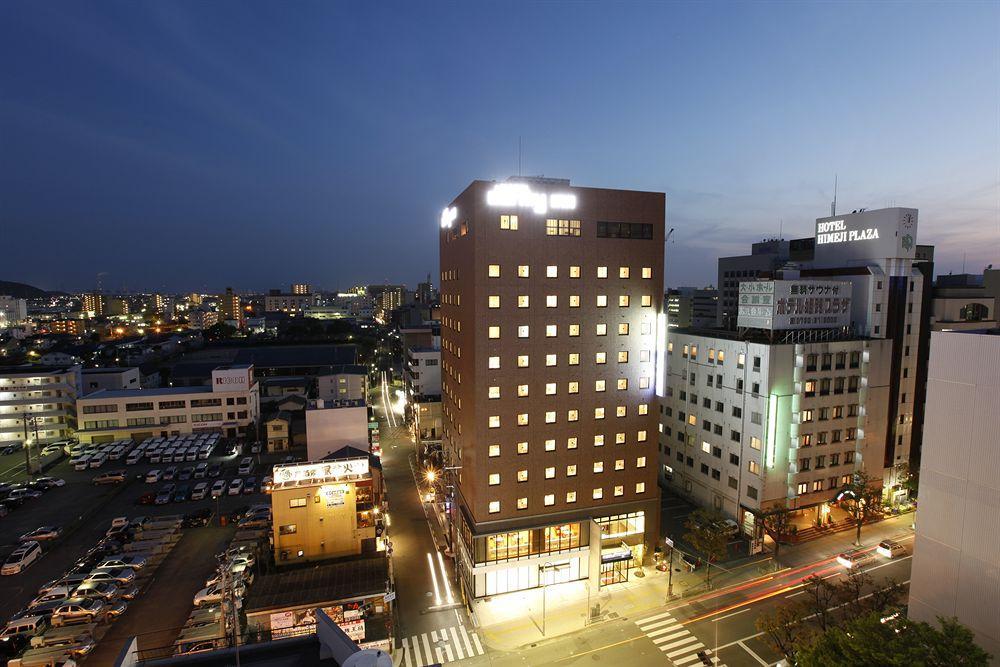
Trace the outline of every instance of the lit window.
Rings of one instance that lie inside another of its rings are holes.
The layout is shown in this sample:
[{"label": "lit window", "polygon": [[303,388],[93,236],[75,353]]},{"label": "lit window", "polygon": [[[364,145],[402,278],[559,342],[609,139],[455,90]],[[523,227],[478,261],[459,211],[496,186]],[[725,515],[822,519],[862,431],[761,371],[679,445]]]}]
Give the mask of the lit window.
[{"label": "lit window", "polygon": [[490,264],[488,267],[488,277],[493,278],[500,277],[501,273],[500,264]]},{"label": "lit window", "polygon": [[524,426],[528,424],[528,413],[519,413],[517,416],[517,424],[520,426]]},{"label": "lit window", "polygon": [[719,364],[723,364],[724,362],[724,353],[723,349],[718,351],[717,359],[717,363]]},{"label": "lit window", "polygon": [[517,397],[527,397],[529,394],[529,386],[526,384],[520,384],[517,388]]},{"label": "lit window", "polygon": [[554,278],[558,277],[558,267],[555,265],[548,265],[546,268],[546,278]]},{"label": "lit window", "polygon": [[529,269],[528,265],[518,265],[518,277],[525,278],[529,278]]},{"label": "lit window", "polygon": [[640,350],[640,362],[649,362],[651,359],[650,350]]},{"label": "lit window", "polygon": [[518,230],[518,215],[500,215],[500,228],[504,230]]},{"label": "lit window", "polygon": [[572,266],[572,264],[569,268],[569,278],[580,278],[581,274],[580,266]]},{"label": "lit window", "polygon": [[696,415],[690,414],[692,415],[688,415],[688,424],[692,426],[698,425],[697,424],[697,420],[695,416]]},{"label": "lit window", "polygon": [[576,491],[568,491],[566,494],[566,503],[575,503],[577,499],[577,495]]},{"label": "lit window", "polygon": [[528,453],[528,445],[527,441],[517,442],[517,453],[520,455]]},{"label": "lit window", "polygon": [[616,485],[613,492],[615,497],[616,496],[622,496],[624,492],[624,490],[623,485]]},{"label": "lit window", "polygon": [[594,410],[594,419],[605,419],[605,408],[601,407],[596,407]]},{"label": "lit window", "polygon": [[605,391],[606,385],[606,381],[602,379],[598,380],[595,380],[595,391],[600,392]]},{"label": "lit window", "polygon": [[619,306],[622,307],[627,307],[629,304],[629,296],[627,295],[620,295],[618,300],[619,302]]},{"label": "lit window", "polygon": [[748,469],[750,473],[755,474],[760,474],[760,466],[756,461],[750,460],[748,463]]},{"label": "lit window", "polygon": [[546,366],[557,366],[557,354],[546,354]]},{"label": "lit window", "polygon": [[577,394],[579,391],[579,385],[578,381],[569,381],[567,387],[567,392],[570,394]]},{"label": "lit window", "polygon": [[544,475],[545,479],[551,479],[555,478],[555,466],[551,466],[544,469]]},{"label": "lit window", "polygon": [[572,422],[578,421],[579,417],[579,412],[575,409],[569,409],[567,412],[567,421]]},{"label": "lit window", "polygon": [[488,326],[488,337],[491,339],[500,339],[500,326]]},{"label": "lit window", "polygon": [[518,295],[518,308],[529,308],[529,296],[525,295]]},{"label": "lit window", "polygon": [[500,386],[489,386],[488,391],[488,399],[499,399],[501,394],[500,393]]},{"label": "lit window", "polygon": [[750,441],[750,446],[751,448],[759,451],[761,449],[762,443],[760,439],[754,436],[751,436]]},{"label": "lit window", "polygon": [[645,489],[645,483],[643,482],[637,482],[635,486],[635,492],[638,494],[644,493]]},{"label": "lit window", "polygon": [[546,494],[543,498],[544,505],[549,506],[554,505],[554,494]]},{"label": "lit window", "polygon": [[500,513],[500,501],[490,501],[488,507],[489,513]]},{"label": "lit window", "polygon": [[577,475],[577,465],[571,464],[566,466],[566,477],[573,477]]},{"label": "lit window", "polygon": [[496,415],[490,415],[488,422],[489,428],[499,428],[501,424],[500,416]]},{"label": "lit window", "polygon": [[607,334],[607,324],[601,323],[596,325],[596,335],[603,336]]},{"label": "lit window", "polygon": [[558,299],[557,295],[546,295],[546,307],[551,308],[557,307],[558,303]]},{"label": "lit window", "polygon": [[628,386],[628,382],[627,378],[619,378],[617,381],[617,390],[627,390]]},{"label": "lit window", "polygon": [[545,395],[555,395],[557,392],[557,383],[546,383],[545,388]]},{"label": "lit window", "polygon": [[645,442],[647,439],[647,431],[645,430],[639,430],[637,433],[637,441],[640,442]]},{"label": "lit window", "polygon": [[616,409],[616,416],[619,417],[625,417],[627,413],[627,409],[626,406],[617,406]]},{"label": "lit window", "polygon": [[488,453],[489,457],[499,457],[501,452],[500,445],[496,444],[492,444],[494,445],[489,445]]},{"label": "lit window", "polygon": [[567,449],[574,450],[572,449],[577,449],[578,445],[578,441],[577,437],[569,437],[567,440]]},{"label": "lit window", "polygon": [[548,324],[550,325],[546,325],[546,337],[557,337],[557,325],[553,324]]},{"label": "lit window", "polygon": [[639,378],[639,385],[640,389],[648,389],[650,385],[650,377],[643,376]]},{"label": "lit window", "polygon": [[488,307],[492,309],[500,308],[500,295],[489,295],[488,298]]},{"label": "lit window", "polygon": [[606,352],[596,352],[595,355],[595,363],[600,364],[606,364]]},{"label": "lit window", "polygon": [[545,423],[550,424],[556,422],[556,415],[555,411],[546,411],[545,416]]},{"label": "lit window", "polygon": [[594,434],[594,446],[599,447],[604,446],[605,442],[605,436],[602,434]]},{"label": "lit window", "polygon": [[517,499],[517,509],[522,510],[527,509],[528,505],[528,499],[525,497],[521,497]]},{"label": "lit window", "polygon": [[600,294],[602,295],[597,295],[597,307],[607,307],[607,295]]},{"label": "lit window", "polygon": [[619,432],[615,434],[615,444],[625,444],[626,440],[626,434],[623,432]]},{"label": "lit window", "polygon": [[703,441],[701,448],[704,453],[710,453],[711,451],[711,444],[707,442]]},{"label": "lit window", "polygon": [[579,360],[580,358],[579,353],[568,353],[568,365],[579,365],[580,361]]},{"label": "lit window", "polygon": [[488,485],[495,486],[500,484],[501,477],[499,473],[491,473],[488,477]]},{"label": "lit window", "polygon": [[638,468],[642,468],[646,467],[646,457],[642,456],[636,458],[636,467]]},{"label": "lit window", "polygon": [[604,473],[604,465],[603,461],[595,461],[593,464],[593,471],[595,474]]},{"label": "lit window", "polygon": [[619,363],[628,363],[628,351],[619,351],[617,355],[617,359]]},{"label": "lit window", "polygon": [[546,439],[544,445],[545,451],[555,451],[556,445],[556,441],[553,439]]},{"label": "lit window", "polygon": [[652,275],[652,271],[651,267],[642,267],[641,273],[642,279],[651,279]]},{"label": "lit window", "polygon": [[529,355],[518,355],[517,360],[517,366],[520,368],[524,368],[529,366]]},{"label": "lit window", "polygon": [[592,492],[592,498],[595,499],[602,499],[603,497],[603,489],[601,488],[594,488]]},{"label": "lit window", "polygon": [[614,470],[619,471],[624,470],[625,466],[625,462],[624,459],[616,459],[614,465]]},{"label": "lit window", "polygon": [[651,295],[641,295],[641,301],[640,305],[643,307],[651,307],[652,303],[652,299]]},{"label": "lit window", "polygon": [[629,278],[630,272],[629,267],[623,266],[619,268],[619,277],[623,279]]},{"label": "lit window", "polygon": [[579,336],[580,334],[580,324],[570,324],[568,328],[568,335],[572,337]]},{"label": "lit window", "polygon": [[528,482],[528,472],[526,469],[522,469],[517,472],[517,480],[519,483]]},{"label": "lit window", "polygon": [[640,415],[644,415],[648,414],[648,404],[642,403],[644,404],[639,404],[638,409],[638,414]]},{"label": "lit window", "polygon": [[580,307],[580,295],[569,295],[569,308],[575,308]]},{"label": "lit window", "polygon": [[629,327],[628,323],[619,323],[618,328],[618,335],[628,335],[629,331]]},{"label": "lit window", "polygon": [[597,278],[607,278],[608,274],[608,268],[605,266],[597,266]]},{"label": "lit window", "polygon": [[518,328],[518,338],[529,338],[529,325],[519,325]]}]

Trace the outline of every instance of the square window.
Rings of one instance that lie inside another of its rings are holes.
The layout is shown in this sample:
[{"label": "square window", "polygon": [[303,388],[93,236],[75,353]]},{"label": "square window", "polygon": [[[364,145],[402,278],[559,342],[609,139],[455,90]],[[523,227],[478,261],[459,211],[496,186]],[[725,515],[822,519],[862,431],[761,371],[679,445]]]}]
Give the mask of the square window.
[{"label": "square window", "polygon": [[627,413],[627,409],[626,406],[617,406],[616,409],[616,416],[619,417],[625,417]]},{"label": "square window", "polygon": [[577,467],[574,463],[566,466],[566,477],[573,477],[577,475]]},{"label": "square window", "polygon": [[572,264],[569,268],[569,278],[580,278],[581,274],[580,266],[572,266]]},{"label": "square window", "polygon": [[596,335],[603,336],[607,334],[607,324],[601,323],[596,325]]},{"label": "square window", "polygon": [[614,465],[614,469],[615,471],[619,471],[624,470],[625,466],[625,462],[624,459],[616,459]]},{"label": "square window", "polygon": [[525,295],[519,295],[517,299],[518,299],[518,308],[529,308],[529,296]]},{"label": "square window", "polygon": [[599,447],[604,446],[605,442],[605,436],[602,434],[594,434],[594,446]]},{"label": "square window", "polygon": [[640,362],[650,362],[651,358],[650,350],[640,350]]},{"label": "square window", "polygon": [[575,409],[569,409],[567,412],[567,421],[572,422],[578,421],[579,417],[579,412]]},{"label": "square window", "polygon": [[579,365],[580,361],[579,353],[568,353],[568,365]]},{"label": "square window", "polygon": [[636,462],[636,467],[638,468],[642,468],[646,467],[646,457],[642,456],[641,457],[637,457]]},{"label": "square window", "polygon": [[600,392],[605,391],[606,381],[602,379],[598,380],[595,380],[595,391]]},{"label": "square window", "polygon": [[488,477],[488,485],[495,486],[500,484],[501,477],[499,473],[491,473]]},{"label": "square window", "polygon": [[567,387],[567,392],[570,394],[577,394],[579,391],[579,385],[578,381],[569,381]]},{"label": "square window", "polygon": [[597,295],[597,307],[607,307],[607,295]]},{"label": "square window", "polygon": [[579,295],[569,295],[569,308],[575,308],[580,307],[580,299]]},{"label": "square window", "polygon": [[555,478],[555,466],[549,466],[544,469],[544,475],[545,479],[551,479]]},{"label": "square window", "polygon": [[603,489],[601,488],[594,488],[592,492],[592,495],[593,499],[599,499],[603,498]]},{"label": "square window", "polygon": [[566,494],[566,503],[575,503],[577,499],[577,491],[568,491]]},{"label": "square window", "polygon": [[518,397],[527,397],[529,394],[529,385],[525,384],[520,384],[517,388],[517,393]]},{"label": "square window", "polygon": [[558,277],[558,267],[555,265],[548,265],[546,268],[546,278],[554,278]]},{"label": "square window", "polygon": [[488,510],[490,514],[496,513],[500,513],[500,501],[490,501],[488,506]]},{"label": "square window", "polygon": [[500,308],[500,295],[488,295],[488,307],[492,309]]},{"label": "square window", "polygon": [[640,302],[641,307],[651,307],[652,303],[652,299],[651,295],[642,295],[641,298],[641,304]]},{"label": "square window", "polygon": [[627,295],[620,295],[618,299],[619,305],[621,307],[627,307],[629,304],[629,296]]},{"label": "square window", "polygon": [[619,267],[619,278],[625,279],[629,278],[630,269],[626,266],[621,266],[623,267]]},{"label": "square window", "polygon": [[529,338],[529,325],[519,325],[518,328],[518,338]]},{"label": "square window", "polygon": [[554,505],[554,494],[546,494],[543,498],[544,505],[549,506]]},{"label": "square window", "polygon": [[488,419],[488,424],[489,428],[500,428],[501,423],[499,415],[491,415]]},{"label": "square window", "polygon": [[596,352],[595,355],[595,363],[600,364],[606,364],[606,356],[607,356],[605,352]]},{"label": "square window", "polygon": [[650,378],[644,376],[639,378],[639,385],[640,389],[648,389],[650,385]]},{"label": "square window", "polygon": [[501,273],[500,264],[490,264],[488,267],[488,277],[492,278],[496,278],[500,277]]},{"label": "square window", "polygon": [[555,411],[546,411],[545,416],[545,423],[550,424],[556,422],[556,415]]},{"label": "square window", "polygon": [[545,388],[545,395],[555,395],[557,392],[557,383],[546,383]]},{"label": "square window", "polygon": [[518,426],[524,426],[528,425],[528,413],[519,413],[517,416],[517,422]]},{"label": "square window", "polygon": [[624,488],[623,485],[617,485],[615,486],[614,487],[614,496],[622,496],[624,492]]},{"label": "square window", "polygon": [[638,409],[638,414],[640,415],[644,415],[648,414],[648,404],[643,403],[645,404],[639,404]]},{"label": "square window", "polygon": [[500,386],[490,386],[488,389],[488,399],[500,399]]},{"label": "square window", "polygon": [[626,434],[623,432],[619,432],[615,434],[615,444],[625,444],[626,440]]},{"label": "square window", "polygon": [[548,324],[550,325],[546,325],[546,337],[557,337],[557,325],[553,324]]},{"label": "square window", "polygon": [[488,337],[491,339],[500,339],[500,326],[488,326]]},{"label": "square window", "polygon": [[492,444],[494,445],[489,445],[488,453],[489,457],[499,457],[501,452],[500,445],[496,444]]},{"label": "square window", "polygon": [[523,278],[529,278],[529,265],[518,265],[518,277]]},{"label": "square window", "polygon": [[629,323],[618,323],[618,335],[628,335],[629,331]]},{"label": "square window", "polygon": [[568,437],[567,440],[567,449],[572,450],[577,449],[578,445],[578,441],[577,437]]},{"label": "square window", "polygon": [[597,266],[597,278],[608,278],[608,268],[605,266]]},{"label": "square window", "polygon": [[571,337],[575,337],[580,335],[580,324],[570,324],[568,328],[568,335]]},{"label": "square window", "polygon": [[545,451],[555,451],[556,443],[554,439],[546,439],[544,445]]},{"label": "square window", "polygon": [[637,433],[637,441],[640,442],[645,442],[647,439],[647,431],[645,430],[639,430]]},{"label": "square window", "polygon": [[619,378],[617,381],[617,390],[627,390],[628,386],[628,382],[627,378]]},{"label": "square window", "polygon": [[638,494],[644,493],[645,489],[645,483],[643,482],[637,482],[635,486],[635,492]]},{"label": "square window", "polygon": [[524,368],[529,367],[529,355],[518,355],[517,360],[517,366],[520,368]]},{"label": "square window", "polygon": [[557,366],[557,354],[547,354],[546,359],[545,366]]},{"label": "square window", "polygon": [[527,441],[517,442],[517,452],[519,455],[528,454],[528,445]]},{"label": "square window", "polygon": [[525,468],[517,472],[517,480],[519,483],[528,481],[528,472]]},{"label": "square window", "polygon": [[619,363],[628,363],[628,351],[619,351],[617,355],[617,359]]},{"label": "square window", "polygon": [[594,461],[593,464],[593,471],[595,474],[604,473],[604,465],[603,461]]},{"label": "square window", "polygon": [[642,279],[652,279],[652,271],[651,267],[642,267],[641,273]]},{"label": "square window", "polygon": [[557,307],[558,303],[558,295],[546,295],[546,307],[551,308]]},{"label": "square window", "polygon": [[525,497],[521,497],[517,499],[517,509],[522,510],[527,509],[528,505],[528,499]]},{"label": "square window", "polygon": [[594,419],[605,419],[605,408],[601,407],[595,407],[594,410]]}]

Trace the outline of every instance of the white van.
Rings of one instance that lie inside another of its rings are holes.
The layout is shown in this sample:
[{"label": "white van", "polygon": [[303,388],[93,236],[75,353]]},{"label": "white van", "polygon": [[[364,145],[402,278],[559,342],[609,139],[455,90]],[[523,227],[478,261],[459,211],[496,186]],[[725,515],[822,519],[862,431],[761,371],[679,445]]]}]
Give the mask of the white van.
[{"label": "white van", "polygon": [[86,454],[83,454],[78,457],[72,460],[71,463],[75,470],[85,470],[88,468],[90,460],[90,456]]},{"label": "white van", "polygon": [[244,457],[239,464],[238,473],[242,475],[246,474],[250,474],[253,470],[254,464],[252,457]]},{"label": "white van", "polygon": [[137,464],[142,458],[144,452],[140,449],[136,449],[129,453],[126,458],[126,464],[131,465]]},{"label": "white van", "polygon": [[106,462],[108,457],[107,454],[102,452],[95,455],[90,459],[89,464],[89,468],[99,468]]},{"label": "white van", "polygon": [[40,546],[38,542],[32,541],[23,544],[10,554],[0,570],[0,574],[5,575],[12,575],[20,573],[38,559],[42,554]]},{"label": "white van", "polygon": [[159,482],[162,478],[162,474],[161,470],[157,469],[153,469],[147,473],[145,478],[145,482],[150,484]]}]

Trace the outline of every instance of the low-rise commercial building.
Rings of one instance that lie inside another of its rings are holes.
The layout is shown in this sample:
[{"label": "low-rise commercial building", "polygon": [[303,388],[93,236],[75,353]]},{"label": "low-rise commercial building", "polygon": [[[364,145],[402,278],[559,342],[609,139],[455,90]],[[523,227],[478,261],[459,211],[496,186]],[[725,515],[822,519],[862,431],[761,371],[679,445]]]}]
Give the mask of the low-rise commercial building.
[{"label": "low-rise commercial building", "polygon": [[82,370],[82,387],[84,395],[101,390],[111,390],[109,391],[140,389],[142,385],[139,367],[124,368],[120,367],[105,367],[103,368],[86,368]]},{"label": "low-rise commercial building", "polygon": [[77,365],[48,367],[44,366],[19,366],[0,369],[0,446],[26,442],[43,444],[71,436],[77,425],[75,403],[81,391],[81,367]]},{"label": "low-rise commercial building", "polygon": [[216,368],[212,373],[211,386],[181,387],[129,390],[99,390],[80,399],[77,403],[78,437],[84,442],[104,442],[122,438],[131,438],[138,441],[148,437],[190,434],[194,432],[220,432],[228,437],[255,436],[259,410],[259,390],[251,364]]},{"label": "low-rise commercial building", "polygon": [[341,401],[345,400],[354,401],[361,400],[366,401],[368,396],[368,375],[365,367],[358,365],[345,365],[331,368],[330,372],[316,376],[316,397],[328,401]]}]

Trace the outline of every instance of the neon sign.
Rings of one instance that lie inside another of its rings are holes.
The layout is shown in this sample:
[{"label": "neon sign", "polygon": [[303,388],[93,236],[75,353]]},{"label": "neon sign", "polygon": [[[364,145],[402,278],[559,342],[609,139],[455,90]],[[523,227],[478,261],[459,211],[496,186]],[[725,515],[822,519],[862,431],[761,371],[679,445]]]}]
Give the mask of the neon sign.
[{"label": "neon sign", "polygon": [[878,228],[874,227],[854,230],[848,230],[844,220],[833,220],[835,221],[818,222],[817,227],[816,244],[841,243],[858,241],[875,240],[880,238]]},{"label": "neon sign", "polygon": [[487,194],[487,204],[491,206],[512,206],[530,208],[536,213],[540,215],[547,213],[549,209],[558,210],[570,210],[576,208],[576,195],[568,193],[558,193],[550,194],[532,191],[526,183],[498,183]]}]

